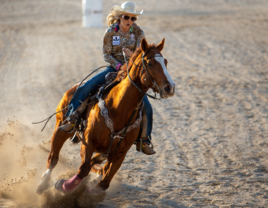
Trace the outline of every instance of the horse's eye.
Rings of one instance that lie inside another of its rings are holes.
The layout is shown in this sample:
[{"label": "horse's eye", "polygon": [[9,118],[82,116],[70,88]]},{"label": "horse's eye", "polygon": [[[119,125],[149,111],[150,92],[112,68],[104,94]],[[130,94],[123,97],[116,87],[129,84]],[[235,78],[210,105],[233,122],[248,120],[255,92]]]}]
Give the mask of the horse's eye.
[{"label": "horse's eye", "polygon": [[148,66],[152,67],[153,65],[149,62],[148,61]]}]

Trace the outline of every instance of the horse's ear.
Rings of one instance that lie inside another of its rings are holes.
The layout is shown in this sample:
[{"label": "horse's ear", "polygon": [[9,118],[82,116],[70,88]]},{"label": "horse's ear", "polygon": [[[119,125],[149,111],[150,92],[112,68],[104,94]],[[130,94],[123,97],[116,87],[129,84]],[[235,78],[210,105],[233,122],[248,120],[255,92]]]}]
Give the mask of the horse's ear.
[{"label": "horse's ear", "polygon": [[157,45],[157,49],[161,52],[163,50],[165,41],[165,38],[163,38],[163,40]]},{"label": "horse's ear", "polygon": [[141,48],[144,53],[147,51],[148,47],[149,47],[147,42],[145,38],[144,37],[141,41]]}]

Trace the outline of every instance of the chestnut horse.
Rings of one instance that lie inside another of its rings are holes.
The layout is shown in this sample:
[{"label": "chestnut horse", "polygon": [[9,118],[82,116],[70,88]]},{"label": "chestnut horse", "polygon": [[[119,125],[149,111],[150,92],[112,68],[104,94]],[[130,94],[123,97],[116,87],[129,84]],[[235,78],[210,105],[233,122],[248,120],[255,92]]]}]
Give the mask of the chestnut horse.
[{"label": "chestnut horse", "polygon": [[[145,39],[142,39],[140,48],[134,54],[129,62],[128,69],[124,65],[124,70],[118,74],[118,77],[123,74],[125,78],[108,93],[102,96],[109,113],[109,117],[113,120],[115,133],[124,128],[128,124],[133,113],[144,94],[150,87],[163,98],[167,98],[174,95],[175,88],[175,84],[166,69],[167,62],[160,53],[164,46],[165,38],[157,45],[149,45]],[[98,104],[95,103],[88,106],[86,112],[86,124],[83,132],[85,141],[81,143],[81,149],[80,151],[82,162],[77,174],[72,178],[66,181],[62,180],[60,187],[56,188],[64,193],[70,193],[81,182],[83,178],[87,176],[95,162],[100,163],[105,159],[101,159],[101,155],[106,152],[110,143],[110,136],[111,132],[105,123],[105,119],[101,114]],[[120,167],[125,157],[127,152],[137,139],[140,131],[140,126],[129,131],[125,136],[114,154],[108,154],[107,161],[99,173],[103,176],[97,187],[103,190],[107,189],[113,177]],[[51,150],[48,157],[47,164],[47,171],[42,175],[42,180],[36,191],[39,195],[48,188],[48,183],[51,177],[51,173],[58,161],[59,157],[59,153],[65,141],[73,135],[62,131],[59,128],[66,117],[65,118],[66,109],[56,115],[56,124],[51,143]],[[76,90],[77,84],[65,93],[57,108],[57,111],[64,109],[68,104]],[[117,148],[119,139],[115,139],[111,147],[111,153]],[[125,75],[129,69],[129,77]],[[92,157],[94,152],[99,153]],[[136,111],[136,118],[139,112]]]}]

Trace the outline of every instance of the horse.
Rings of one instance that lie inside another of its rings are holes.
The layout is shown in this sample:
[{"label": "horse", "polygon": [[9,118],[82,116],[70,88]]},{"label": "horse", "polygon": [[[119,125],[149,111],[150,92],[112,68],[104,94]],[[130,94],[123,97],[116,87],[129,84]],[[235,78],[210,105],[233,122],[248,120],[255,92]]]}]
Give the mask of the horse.
[{"label": "horse", "polygon": [[[108,110],[108,115],[113,122],[115,132],[125,128],[133,116],[133,111],[135,118],[139,117],[137,107],[141,102],[144,95],[150,88],[155,92],[159,94],[161,98],[168,98],[173,96],[175,91],[175,84],[172,79],[167,70],[167,60],[163,58],[161,52],[164,48],[165,38],[158,44],[149,44],[143,37],[140,47],[135,52],[129,61],[128,66],[125,64],[122,71],[118,73],[116,80],[123,76],[123,79],[107,93],[102,97]],[[55,188],[64,193],[71,193],[88,174],[91,170],[103,176],[96,187],[104,191],[108,188],[112,179],[120,167],[128,151],[139,136],[140,125],[126,133],[122,139],[115,137],[113,143],[111,141],[111,130],[107,127],[105,119],[97,102],[87,106],[86,113],[86,120],[85,127],[83,131],[84,142],[81,142],[81,147],[80,151],[81,159],[81,164],[76,175],[68,180],[60,180],[55,184]],[[47,169],[42,177],[42,181],[39,185],[36,192],[41,195],[49,186],[49,182],[51,178],[51,174],[59,159],[59,153],[65,141],[74,135],[58,129],[66,118],[65,114],[67,110],[63,110],[67,106],[76,90],[78,85],[75,85],[65,93],[57,107],[57,111],[62,111],[56,115],[56,123],[51,142],[51,149],[47,161]],[[103,167],[98,170],[94,168],[96,164],[101,164],[106,158],[107,160]],[[103,156],[107,151],[108,147],[111,151],[105,157]],[[92,157],[94,152],[98,154]]]}]

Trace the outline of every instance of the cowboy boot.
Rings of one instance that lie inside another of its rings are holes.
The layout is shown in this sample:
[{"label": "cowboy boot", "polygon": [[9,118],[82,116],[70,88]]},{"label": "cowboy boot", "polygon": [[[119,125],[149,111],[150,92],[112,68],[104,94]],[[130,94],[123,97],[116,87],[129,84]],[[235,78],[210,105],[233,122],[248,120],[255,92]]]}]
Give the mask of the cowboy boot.
[{"label": "cowboy boot", "polygon": [[72,133],[73,131],[79,127],[79,125],[81,122],[82,113],[83,113],[87,106],[87,104],[90,98],[90,96],[89,95],[83,103],[78,107],[76,111],[74,111],[66,120],[69,122],[65,124],[60,126],[59,129],[63,131],[68,133]]},{"label": "cowboy boot", "polygon": [[157,153],[153,150],[153,146],[148,136],[142,138],[140,138],[140,142],[137,142],[136,145],[136,150],[139,151],[140,151],[147,155],[151,155]]},{"label": "cowboy boot", "polygon": [[71,114],[66,120],[69,122],[67,123],[62,125],[58,128],[61,130],[68,133],[72,133],[76,128],[78,128],[79,125],[81,121],[81,116],[82,114],[77,110]]}]

